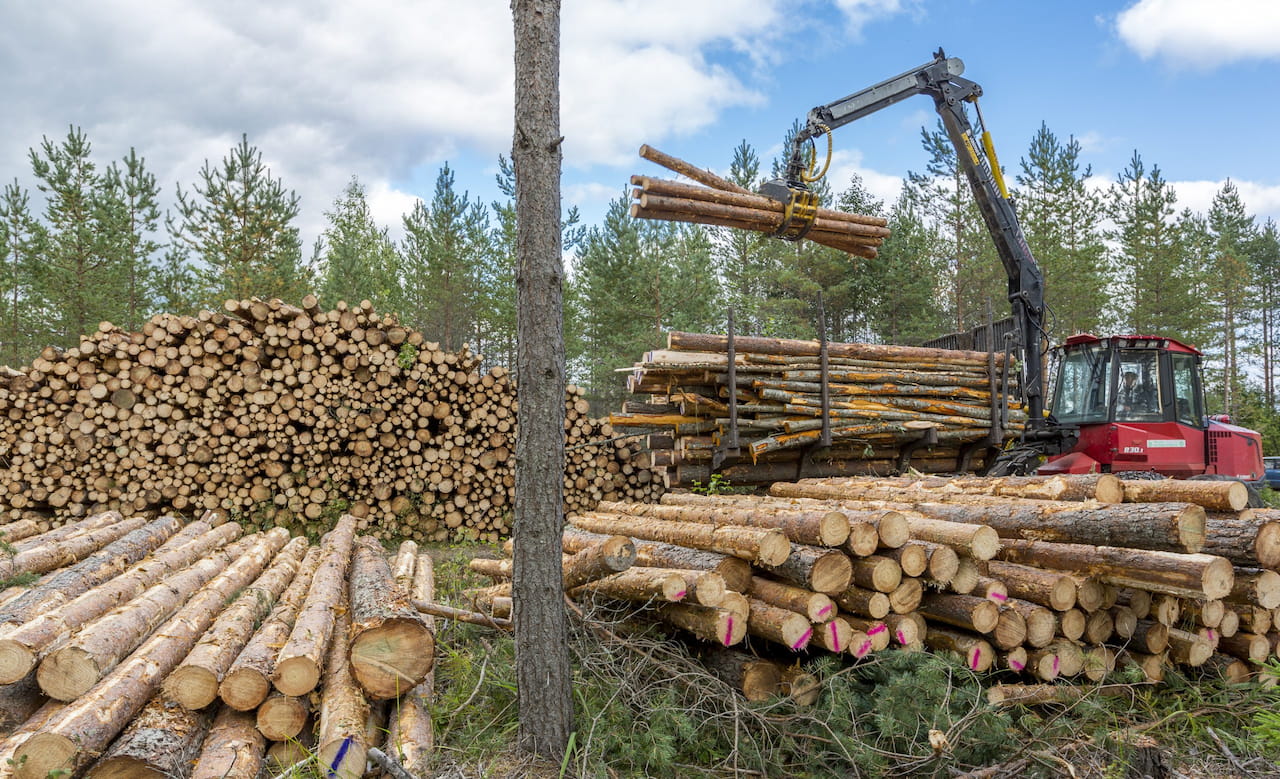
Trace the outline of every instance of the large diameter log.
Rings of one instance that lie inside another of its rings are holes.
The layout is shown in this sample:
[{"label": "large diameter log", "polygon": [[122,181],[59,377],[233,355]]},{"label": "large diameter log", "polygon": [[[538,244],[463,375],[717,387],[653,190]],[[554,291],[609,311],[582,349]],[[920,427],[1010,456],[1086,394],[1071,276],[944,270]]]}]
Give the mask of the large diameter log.
[{"label": "large diameter log", "polygon": [[346,589],[347,575],[353,547],[356,516],[345,515],[321,543],[324,555],[312,578],[306,599],[298,612],[288,640],[277,656],[271,682],[284,695],[300,696],[309,693],[319,684],[325,655],[333,634],[333,611]]},{"label": "large diameter log", "polygon": [[629,569],[636,561],[636,547],[629,537],[614,535],[581,550],[563,564],[563,587],[567,591],[587,583]]},{"label": "large diameter log", "polygon": [[199,753],[212,719],[212,712],[193,712],[157,694],[86,774],[91,779],[131,779],[135,777],[153,777],[186,776]]},{"label": "large diameter log", "polygon": [[355,545],[350,577],[351,632],[347,642],[350,673],[368,700],[386,700],[400,695],[421,683],[434,665],[434,637],[418,613],[410,607],[408,595],[395,586],[390,567],[380,545],[370,537],[362,537]]},{"label": "large diameter log", "polygon": [[1054,571],[1032,566],[993,560],[988,562],[985,567],[988,575],[1005,583],[1008,592],[1011,597],[1038,604],[1057,611],[1064,611],[1076,605],[1077,583],[1070,577]]},{"label": "large diameter log", "polygon": [[136,518],[117,522],[108,526],[70,536],[62,540],[32,547],[19,552],[12,557],[0,559],[0,581],[13,579],[17,575],[25,573],[43,573],[71,565],[147,524],[145,519]]},{"label": "large diameter log", "polygon": [[714,608],[682,603],[661,604],[655,613],[662,620],[674,626],[693,634],[703,640],[725,646],[732,646],[741,642],[747,633],[747,619],[742,615],[723,608]]},{"label": "large diameter log", "polygon": [[735,650],[723,649],[712,649],[702,653],[701,660],[710,672],[739,692],[749,701],[756,702],[767,700],[779,694],[782,680],[782,668],[778,663]]},{"label": "large diameter log", "polygon": [[[903,578],[903,572],[899,563],[890,557],[875,555],[869,557],[852,560],[852,582],[861,587],[891,594],[901,583]],[[837,592],[845,588],[839,588]]]},{"label": "large diameter log", "polygon": [[761,507],[758,511],[752,509],[690,505],[638,504],[603,501],[598,505],[597,511],[675,521],[781,530],[793,543],[833,547],[844,544],[850,533],[850,522],[847,516],[837,511],[786,510]]},{"label": "large diameter log", "polygon": [[221,574],[187,601],[181,610],[157,630],[136,651],[104,677],[84,696],[56,711],[43,723],[41,731],[24,742],[15,752],[15,761],[20,762],[14,774],[21,779],[44,779],[50,771],[65,770],[74,775],[105,748],[137,714],[157,691],[162,681],[186,655],[222,610],[231,596],[254,580],[262,572],[264,551],[272,546],[278,550],[287,538],[287,531],[278,528],[259,539],[251,549],[237,559]]},{"label": "large diameter log", "polygon": [[250,639],[256,627],[270,611],[281,594],[292,581],[309,546],[305,538],[299,537],[291,540],[276,556],[270,567],[223,612],[182,663],[169,675],[162,688],[169,698],[192,710],[204,708],[216,700],[219,686],[227,671]]},{"label": "large diameter log", "polygon": [[1000,611],[996,604],[986,599],[973,596],[939,593],[930,593],[922,599],[919,610],[927,619],[984,634],[994,631],[999,621]]},{"label": "large diameter log", "polygon": [[[434,747],[434,726],[429,707],[434,697],[434,671],[428,673],[423,682],[400,698],[390,718],[384,748],[403,765],[411,775],[419,776],[424,775]],[[414,601],[433,601],[435,592],[433,561],[428,554],[419,554],[410,595]],[[434,630],[433,619],[425,617],[428,628]]]},{"label": "large diameter log", "polygon": [[17,682],[0,686],[0,738],[17,728],[29,719],[47,700],[33,677],[28,677]]},{"label": "large diameter log", "polygon": [[254,726],[254,720],[251,714],[224,707],[219,712],[210,728],[191,774],[191,779],[223,779],[230,776],[252,777],[260,774],[265,763],[266,753],[266,740]]},{"label": "large diameter log", "polygon": [[1180,503],[1156,503],[1136,505],[1104,505],[1063,510],[1053,507],[1050,511],[1038,506],[1011,503],[998,506],[984,506],[979,512],[972,507],[937,504],[930,507],[929,515],[959,522],[983,524],[996,530],[1001,538],[1009,538],[1188,553],[1200,552],[1204,544],[1206,516],[1204,509],[1196,505]]},{"label": "large diameter log", "polygon": [[808,645],[813,635],[814,627],[806,617],[789,610],[773,606],[754,598],[750,602],[750,608],[747,621],[747,633],[780,644],[793,651],[800,651]]},{"label": "large diameter log", "polygon": [[1257,664],[1264,663],[1272,653],[1272,647],[1266,636],[1254,633],[1238,633],[1232,636],[1219,638],[1218,650],[1224,653]]},{"label": "large diameter log", "polygon": [[774,606],[787,609],[806,616],[814,623],[826,622],[836,615],[835,604],[828,595],[815,592],[811,590],[757,576],[752,578],[751,586],[748,594],[752,597]]},{"label": "large diameter log", "polygon": [[[740,592],[748,588],[752,572],[751,564],[747,561],[732,556],[675,545],[655,542],[633,540],[636,551],[635,564],[647,567],[662,567],[675,569],[700,570],[715,572],[724,578],[726,586],[729,590]],[[598,541],[609,537],[566,526],[563,532],[563,547],[566,552],[577,552]]]},{"label": "large diameter log", "polygon": [[1236,570],[1234,582],[1227,600],[1237,603],[1243,603],[1271,609],[1280,608],[1280,573],[1271,570],[1245,569]]},{"label": "large diameter log", "polygon": [[1212,643],[1199,635],[1172,627],[1169,631],[1169,645],[1168,650],[1170,659],[1181,665],[1198,666],[1206,662],[1213,653],[1214,649]]},{"label": "large diameter log", "polygon": [[1210,481],[1175,479],[1154,480],[1123,480],[1124,500],[1130,503],[1159,502],[1180,502],[1193,503],[1209,510],[1238,512],[1248,507],[1248,488],[1240,481]]},{"label": "large diameter log", "polygon": [[125,604],[81,629],[67,642],[50,651],[41,661],[36,672],[37,681],[46,694],[57,700],[72,701],[87,693],[101,678],[139,645],[165,620],[180,609],[189,598],[227,569],[237,555],[254,555],[260,567],[283,545],[288,533],[285,529],[277,528],[269,534],[244,539],[199,561],[191,566],[169,576]]},{"label": "large diameter log", "polygon": [[616,514],[588,513],[572,517],[568,520],[574,526],[591,532],[626,535],[636,538],[674,544],[726,554],[767,565],[779,565],[785,561],[791,550],[791,544],[781,531],[735,526],[718,526],[687,522],[671,522]]},{"label": "large diameter log", "polygon": [[292,581],[271,611],[227,670],[219,686],[219,697],[231,708],[241,711],[253,710],[265,700],[271,689],[270,679],[279,649],[288,640],[297,612],[305,598],[315,571],[324,555],[319,547],[312,547],[308,551]]},{"label": "large diameter log", "polygon": [[40,534],[39,524],[30,519],[17,520],[0,526],[0,542],[11,544],[15,542]]},{"label": "large diameter log", "polygon": [[255,717],[255,727],[268,741],[284,741],[296,737],[309,719],[311,707],[307,699],[281,695],[274,692],[257,709]]},{"label": "large diameter log", "polygon": [[[206,523],[196,522],[161,546],[153,555],[120,574],[58,606],[52,606],[61,598],[43,597],[30,604],[43,603],[48,605],[47,610],[6,632],[0,640],[0,684],[8,684],[25,677],[52,646],[82,626],[140,595],[163,577],[189,566],[211,551],[240,535],[239,525],[223,525],[210,531]],[[119,559],[125,561],[145,553],[146,545]],[[80,590],[80,586],[69,586],[71,593]],[[55,582],[61,578],[60,574],[54,577]],[[115,543],[127,542],[128,537]],[[117,569],[113,565],[106,572]]]},{"label": "large diameter log", "polygon": [[829,595],[842,591],[848,587],[853,578],[854,562],[842,551],[819,547],[792,544],[789,556],[780,564],[774,565],[761,563],[760,567],[795,585]]},{"label": "large diameter log", "polygon": [[1241,518],[1230,514],[1214,513],[1209,515],[1206,527],[1205,553],[1228,558],[1234,565],[1272,569],[1280,568],[1280,522]]},{"label": "large diameter log", "polygon": [[57,608],[93,588],[111,579],[159,548],[178,545],[208,529],[208,524],[196,523],[178,532],[181,522],[176,517],[163,517],[133,531],[69,568],[53,573],[46,583],[29,590],[6,604],[0,611],[0,624],[21,624]]},{"label": "large diameter log", "polygon": [[1112,547],[1006,539],[999,553],[1000,560],[1094,575],[1109,583],[1120,586],[1129,586],[1186,597],[1209,599],[1223,598],[1230,594],[1235,579],[1231,563],[1223,558],[1200,554],[1183,554]]}]

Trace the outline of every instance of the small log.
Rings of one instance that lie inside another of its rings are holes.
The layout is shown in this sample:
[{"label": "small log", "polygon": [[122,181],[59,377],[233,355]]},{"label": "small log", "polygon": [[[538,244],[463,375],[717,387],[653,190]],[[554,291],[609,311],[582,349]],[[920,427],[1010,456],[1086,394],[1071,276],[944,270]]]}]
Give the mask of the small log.
[{"label": "small log", "polygon": [[614,535],[584,548],[563,564],[563,587],[568,591],[587,583],[627,570],[636,562],[636,546],[629,537]]},{"label": "small log", "polygon": [[750,601],[750,608],[747,619],[747,632],[751,635],[766,639],[782,645],[793,651],[800,651],[808,645],[814,632],[813,627],[807,617],[789,610],[770,605],[753,597]]},{"label": "small log", "polygon": [[1083,647],[1077,642],[1069,640],[1057,640],[1046,648],[1056,653],[1059,659],[1059,674],[1064,677],[1074,677],[1083,672],[1085,665],[1085,658]]},{"label": "small log", "polygon": [[921,602],[919,610],[926,619],[986,634],[995,630],[999,621],[1000,612],[996,604],[984,598],[965,595],[935,593],[926,595]]},{"label": "small log", "polygon": [[300,565],[293,579],[272,610],[227,670],[219,686],[219,697],[230,707],[239,711],[249,711],[260,705],[267,697],[271,688],[270,680],[279,648],[287,641],[297,614],[309,590],[314,573],[323,557],[320,547],[312,547]]},{"label": "small log", "polygon": [[1179,502],[1192,503],[1213,511],[1225,511],[1238,512],[1248,507],[1248,490],[1241,481],[1208,481],[1177,479],[1161,479],[1157,480],[1122,480],[1125,501],[1129,503],[1164,502]]},{"label": "small log", "polygon": [[306,538],[298,537],[290,541],[277,555],[270,567],[221,614],[207,633],[166,680],[162,689],[169,698],[192,710],[203,708],[217,700],[219,686],[225,674],[252,636],[256,625],[268,614],[279,596],[294,579],[308,546]]},{"label": "small log", "polygon": [[251,714],[224,707],[218,713],[209,731],[191,774],[191,779],[223,779],[230,776],[255,777],[262,771],[266,757],[266,741],[254,725],[254,719]]},{"label": "small log", "polygon": [[349,672],[369,700],[384,700],[396,697],[421,683],[434,664],[434,637],[419,615],[413,611],[404,592],[395,586],[391,570],[379,544],[370,537],[362,537],[355,544],[350,576],[351,627],[347,641]]},{"label": "small log", "polygon": [[828,621],[814,625],[811,640],[811,645],[815,645],[830,652],[838,654],[850,649],[855,632],[848,621],[840,617],[834,617]]},{"label": "small log", "polygon": [[1037,604],[1012,597],[1003,604],[1002,609],[1011,609],[1019,613],[1023,617],[1026,634],[1025,640],[1028,645],[1034,648],[1041,648],[1051,643],[1056,632],[1058,621],[1051,610]]},{"label": "small log", "polygon": [[730,555],[766,565],[779,565],[786,561],[792,545],[781,531],[747,527],[704,525],[696,523],[664,521],[632,517],[617,514],[589,513],[575,516],[568,520],[575,526],[590,532],[627,535],[636,538],[680,545]]},{"label": "small log", "polygon": [[1146,680],[1150,682],[1163,682],[1165,668],[1168,664],[1168,658],[1163,654],[1150,654],[1124,649],[1117,652],[1117,664],[1123,667],[1136,667],[1142,672]]},{"label": "small log", "polygon": [[33,677],[29,677],[0,687],[0,734],[7,734],[19,727],[29,719],[47,700]]},{"label": "small log", "polygon": [[920,579],[904,579],[894,591],[888,594],[890,608],[893,613],[900,614],[910,613],[918,608],[921,602],[924,591]]},{"label": "small log", "polygon": [[1271,570],[1242,568],[1236,570],[1234,581],[1226,600],[1236,603],[1255,605],[1264,608],[1273,609],[1280,608],[1280,573]]},{"label": "small log", "polygon": [[1095,575],[1109,583],[1120,586],[1131,586],[1175,595],[1212,599],[1225,597],[1231,593],[1234,577],[1230,561],[1208,555],[1136,550],[1113,547],[1006,539],[999,555],[1001,560]]},{"label": "small log", "polygon": [[813,623],[826,622],[836,615],[836,607],[829,595],[760,577],[753,577],[748,594],[752,597],[774,606],[787,609],[806,616]]},{"label": "small log", "polygon": [[1057,613],[1058,625],[1057,634],[1073,641],[1078,640],[1083,636],[1087,622],[1087,616],[1085,612],[1076,608]]},{"label": "small log", "polygon": [[870,557],[854,560],[852,564],[853,575],[852,582],[858,586],[868,589],[889,593],[893,591],[902,583],[903,573],[901,566],[894,560],[884,556],[875,555]]},{"label": "small log", "polygon": [[1025,620],[1019,611],[998,606],[999,615],[995,629],[991,633],[991,641],[997,647],[1008,652],[1024,643],[1027,637],[1027,628]]},{"label": "small log", "polygon": [[272,693],[257,709],[255,719],[255,727],[269,741],[282,741],[292,739],[298,735],[309,719],[311,707],[306,699]]},{"label": "small log", "polygon": [[1027,650],[1021,646],[1017,646],[1004,651],[997,653],[998,664],[1003,669],[1009,670],[1018,673],[1022,673],[1027,669],[1029,660]]},{"label": "small log", "polygon": [[1260,664],[1266,661],[1272,654],[1272,647],[1265,635],[1250,633],[1238,633],[1232,636],[1219,638],[1218,650],[1232,657],[1250,661],[1255,664]]},{"label": "small log", "polygon": [[576,599],[594,595],[613,599],[639,602],[660,601],[675,603],[684,600],[688,591],[684,577],[671,569],[632,567],[622,572],[607,576],[574,589],[568,594]]},{"label": "small log", "polygon": [[348,514],[343,516],[334,529],[321,540],[323,556],[312,578],[306,599],[299,609],[288,640],[278,652],[271,682],[282,694],[300,696],[309,693],[319,684],[325,655],[333,634],[333,611],[347,585],[347,574],[352,554],[356,517]]},{"label": "small log", "polygon": [[87,776],[93,779],[127,779],[135,777],[185,776],[199,753],[212,719],[212,712],[193,712],[159,695],[154,697],[89,771]]},{"label": "small log", "polygon": [[[712,571],[723,577],[728,589],[739,592],[748,588],[751,576],[751,565],[748,561],[718,553],[692,549],[678,545],[632,540],[637,552],[635,564],[647,567],[663,567],[667,568]],[[563,547],[566,552],[579,552],[590,544],[608,537],[582,531],[572,527],[566,527],[563,532]]]},{"label": "small log", "polygon": [[747,633],[747,621],[745,617],[723,608],[713,608],[681,603],[659,605],[655,612],[658,617],[668,623],[693,634],[702,640],[726,646],[732,646],[741,642]]},{"label": "small log", "polygon": [[1167,650],[1169,643],[1169,627],[1159,622],[1147,620],[1137,620],[1134,631],[1129,642],[1132,647],[1147,654],[1161,654]]},{"label": "small log", "polygon": [[[925,574],[929,566],[929,552],[922,542],[910,542],[896,549],[884,551],[883,556],[893,560],[899,564],[901,575],[911,577],[919,577]],[[950,580],[949,575],[946,580]]]},{"label": "small log", "polygon": [[605,501],[599,504],[597,511],[675,521],[781,530],[793,543],[833,547],[842,545],[847,541],[850,531],[850,519],[839,511],[788,510],[766,506],[755,509],[719,506],[655,504],[637,504]]},{"label": "small log", "polygon": [[334,620],[334,627],[324,666],[323,696],[321,700],[316,753],[320,763],[328,767],[330,775],[346,779],[358,779],[364,774],[368,745],[366,734],[366,722],[370,708],[354,678],[346,661],[348,654],[348,636],[351,631],[351,620],[345,607],[345,598],[340,598]]},{"label": "small log", "polygon": [[782,666],[770,660],[761,659],[737,650],[709,648],[701,654],[701,661],[711,673],[742,694],[748,701],[757,702],[767,700],[780,694],[782,682]]},{"label": "small log", "polygon": [[[881,651],[887,648],[893,639],[893,634],[886,621],[869,619],[852,615],[840,615],[842,619],[854,630],[863,633],[871,643],[871,651]],[[898,642],[904,645],[916,641],[919,637],[916,622],[909,620],[899,620],[903,633]]]},{"label": "small log", "polygon": [[[411,690],[399,700],[390,719],[384,748],[404,766],[412,775],[424,775],[434,747],[434,726],[429,707],[434,697],[434,668],[418,687]],[[434,566],[431,557],[426,554],[420,554],[416,563],[414,580],[409,593],[414,601],[431,601],[434,597]],[[434,630],[434,624],[429,616],[424,619],[429,629]]]},{"label": "small log", "polygon": [[889,597],[883,593],[851,585],[844,591],[831,596],[841,609],[850,613],[874,619],[882,619],[888,615],[891,609]]},{"label": "small log", "polygon": [[841,550],[795,544],[791,546],[789,555],[779,564],[759,563],[760,567],[787,581],[810,590],[830,595],[845,590],[852,580],[855,563]]},{"label": "small log", "polygon": [[783,668],[782,677],[781,693],[789,697],[794,705],[801,707],[808,707],[817,703],[821,692],[821,684],[817,677],[795,666]]},{"label": "small log", "polygon": [[1112,607],[1109,612],[1113,625],[1114,635],[1120,639],[1126,640],[1131,639],[1136,629],[1137,618],[1133,611],[1128,606],[1118,605]]},{"label": "small log", "polygon": [[1197,666],[1202,665],[1214,653],[1214,647],[1210,641],[1196,634],[1174,628],[1168,630],[1169,638],[1169,645],[1168,650],[1170,659],[1174,662],[1182,665]]},{"label": "small log", "polygon": [[944,628],[931,628],[924,637],[924,644],[935,651],[944,651],[956,653],[963,659],[967,667],[976,672],[983,672],[990,669],[995,660],[995,651],[987,641],[971,634]]},{"label": "small log", "polygon": [[392,564],[392,575],[401,592],[407,595],[411,592],[414,578],[414,574],[418,555],[418,546],[413,540],[403,540],[399,546]]}]

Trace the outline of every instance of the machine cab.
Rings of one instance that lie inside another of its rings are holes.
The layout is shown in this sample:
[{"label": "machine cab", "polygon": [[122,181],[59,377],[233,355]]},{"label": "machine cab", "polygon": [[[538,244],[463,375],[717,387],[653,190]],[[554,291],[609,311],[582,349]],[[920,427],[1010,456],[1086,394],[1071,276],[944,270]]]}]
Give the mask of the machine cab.
[{"label": "machine cab", "polygon": [[1262,477],[1261,442],[1258,433],[1205,417],[1201,376],[1201,352],[1172,338],[1144,336],[1116,336],[1103,338],[1081,333],[1070,338],[1061,346],[1051,412],[1060,424],[1079,428],[1079,438],[1072,450],[1055,458],[1040,469],[1040,473],[1076,473],[1122,471],[1153,471],[1180,479],[1203,474],[1223,474],[1252,481]]}]

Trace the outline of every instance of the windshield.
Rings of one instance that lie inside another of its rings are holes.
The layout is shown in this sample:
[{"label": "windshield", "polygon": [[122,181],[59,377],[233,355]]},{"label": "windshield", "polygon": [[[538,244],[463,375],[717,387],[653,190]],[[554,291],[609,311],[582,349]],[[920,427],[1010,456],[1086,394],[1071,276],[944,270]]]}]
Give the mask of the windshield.
[{"label": "windshield", "polygon": [[1100,345],[1088,345],[1073,348],[1066,352],[1060,366],[1052,408],[1052,412],[1059,422],[1068,424],[1106,422],[1108,416],[1109,380],[1111,374],[1108,349]]}]

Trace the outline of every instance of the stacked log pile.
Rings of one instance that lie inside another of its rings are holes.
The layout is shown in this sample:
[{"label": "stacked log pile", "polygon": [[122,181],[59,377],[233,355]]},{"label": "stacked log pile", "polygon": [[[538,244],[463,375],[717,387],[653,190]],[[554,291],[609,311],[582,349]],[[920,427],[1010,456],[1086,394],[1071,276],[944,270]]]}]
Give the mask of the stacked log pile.
[{"label": "stacked log pile", "polygon": [[[906,466],[925,473],[979,468],[989,442],[998,445],[1022,429],[1026,415],[1016,404],[1002,409],[994,401],[1004,383],[1003,355],[912,347],[828,343],[825,388],[818,342],[752,337],[734,338],[737,448],[733,450],[729,400],[728,337],[672,331],[666,350],[647,353],[628,378],[628,391],[647,397],[627,404],[609,420],[616,429],[652,428],[645,462],[661,473],[668,488],[708,484],[714,471],[736,484],[763,484],[797,479],[799,474],[822,476],[894,473]],[[826,395],[831,446],[815,451],[821,439],[824,389]],[[717,448],[723,449],[723,463],[712,469]],[[959,457],[972,450],[967,466]],[[993,436],[993,408],[998,417]]]},{"label": "stacked log pile", "polygon": [[[367,750],[377,746],[417,773],[423,772],[431,738],[422,735],[434,653],[431,625],[409,606],[411,595],[431,592],[431,565],[408,540],[392,560],[370,536],[356,537],[357,518],[346,514],[316,547],[280,528],[242,536],[241,527],[211,514],[184,527],[171,516],[153,520],[110,542],[95,535],[96,516],[29,538],[30,548],[79,548],[95,537],[98,551],[52,572],[5,603],[0,643],[0,775],[17,777],[258,776],[273,751],[284,755],[304,741],[331,769],[329,775],[351,779],[365,775]],[[92,576],[86,565],[97,556],[114,561]],[[392,713],[379,727],[367,729],[369,712]]]},{"label": "stacked log pile", "polygon": [[[607,544],[631,544],[635,559],[622,566],[593,568],[594,582],[571,581],[570,598],[618,601],[699,640],[710,669],[752,698],[779,694],[783,668],[808,652],[832,652],[859,658],[892,646],[956,653],[975,671],[1002,670],[1048,682],[1060,677],[1101,680],[1121,663],[1135,665],[1154,681],[1172,664],[1243,678],[1256,673],[1280,640],[1273,626],[1280,610],[1280,512],[1247,509],[1237,482],[1127,482],[1106,474],[1074,477],[838,478],[774,484],[770,496],[666,494],[658,505],[603,501],[596,510],[571,517],[563,535],[566,573]],[[472,568],[495,579],[495,586],[475,593],[474,607],[500,618],[510,609],[507,561],[475,560]]]},{"label": "stacked log pile", "polygon": [[[366,303],[323,312],[309,296],[300,308],[277,300],[227,301],[225,313],[203,312],[194,317],[157,315],[135,333],[105,323],[66,352],[48,348],[28,367],[0,383],[0,522],[29,524],[5,530],[6,537],[111,509],[132,517],[143,512],[225,510],[265,527],[281,526],[319,536],[344,512],[359,517],[360,527],[382,537],[431,540],[470,536],[493,541],[510,530],[516,409],[514,388],[504,368],[484,369],[478,354],[445,351]],[[572,387],[566,397],[566,509],[587,510],[601,499],[651,500],[660,486],[635,461],[636,445],[616,438],[607,422],[590,419],[581,391]]]}]

